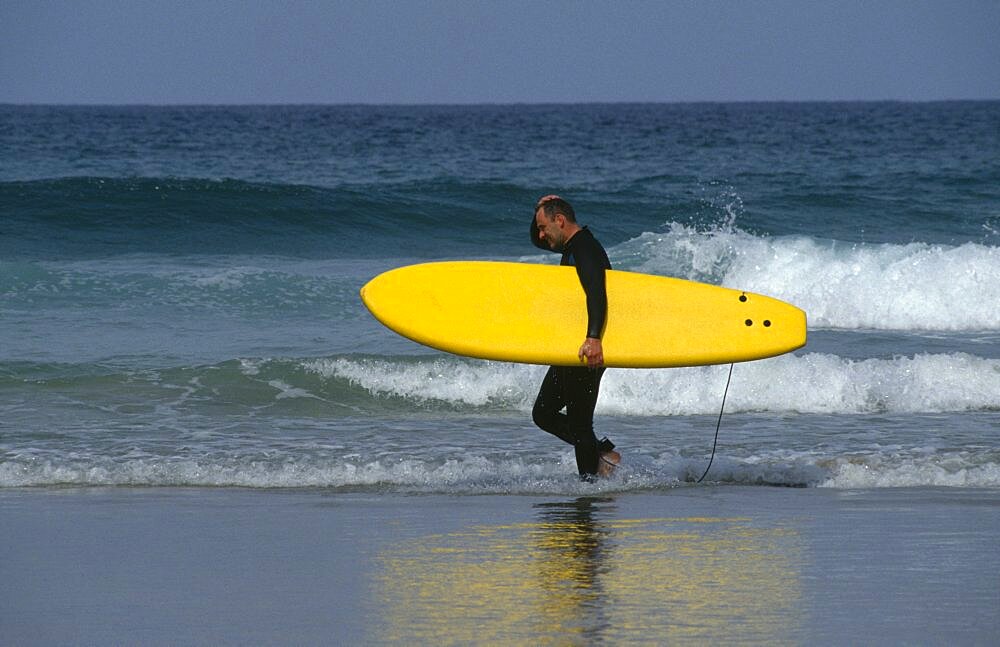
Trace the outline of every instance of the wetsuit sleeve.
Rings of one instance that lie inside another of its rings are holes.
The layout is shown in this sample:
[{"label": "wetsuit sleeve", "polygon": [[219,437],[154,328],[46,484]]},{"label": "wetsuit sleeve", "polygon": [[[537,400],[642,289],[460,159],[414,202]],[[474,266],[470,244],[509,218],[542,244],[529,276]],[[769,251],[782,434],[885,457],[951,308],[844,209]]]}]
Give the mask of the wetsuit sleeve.
[{"label": "wetsuit sleeve", "polygon": [[585,293],[588,317],[587,337],[601,339],[606,319],[608,303],[607,298],[605,268],[602,256],[596,248],[587,247],[574,254],[577,273]]}]

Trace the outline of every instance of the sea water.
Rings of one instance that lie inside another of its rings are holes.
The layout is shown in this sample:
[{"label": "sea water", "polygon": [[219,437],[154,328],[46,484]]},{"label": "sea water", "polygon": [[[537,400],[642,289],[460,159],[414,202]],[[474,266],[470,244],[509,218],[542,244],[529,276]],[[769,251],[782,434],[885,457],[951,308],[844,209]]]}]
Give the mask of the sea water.
[{"label": "sea water", "polygon": [[786,356],[735,365],[708,483],[785,485],[836,489],[905,487],[1000,489],[1000,102],[472,106],[54,107],[0,105],[0,487],[61,486],[314,487],[374,494],[561,494],[663,490],[696,480],[708,464],[729,367],[607,371],[597,408],[596,431],[611,438],[623,453],[623,467],[615,478],[595,485],[577,481],[571,449],[531,425],[530,409],[545,367],[481,361],[442,354],[396,336],[372,319],[358,298],[358,288],[378,273],[403,264],[442,259],[491,259],[553,264],[558,258],[531,247],[527,230],[536,198],[554,192],[570,200],[620,269],[680,277],[767,294],[796,304],[808,313],[809,342]]}]

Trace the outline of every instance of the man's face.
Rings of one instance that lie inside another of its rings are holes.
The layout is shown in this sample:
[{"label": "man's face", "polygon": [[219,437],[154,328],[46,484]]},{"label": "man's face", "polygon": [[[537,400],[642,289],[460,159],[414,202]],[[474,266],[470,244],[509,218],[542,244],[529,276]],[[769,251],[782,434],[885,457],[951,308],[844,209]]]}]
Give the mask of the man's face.
[{"label": "man's face", "polygon": [[540,240],[546,243],[551,249],[556,250],[561,248],[565,242],[565,235],[560,224],[566,219],[560,214],[556,214],[551,221],[545,215],[542,209],[536,211],[535,218]]}]

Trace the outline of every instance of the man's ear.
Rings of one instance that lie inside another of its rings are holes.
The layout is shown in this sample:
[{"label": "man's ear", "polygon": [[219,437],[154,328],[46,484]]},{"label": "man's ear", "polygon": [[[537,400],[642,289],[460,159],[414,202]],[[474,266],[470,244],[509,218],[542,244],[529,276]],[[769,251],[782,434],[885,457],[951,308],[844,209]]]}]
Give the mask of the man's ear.
[{"label": "man's ear", "polygon": [[567,221],[565,215],[561,213],[556,213],[554,219],[555,222],[560,229],[563,229],[565,226]]}]

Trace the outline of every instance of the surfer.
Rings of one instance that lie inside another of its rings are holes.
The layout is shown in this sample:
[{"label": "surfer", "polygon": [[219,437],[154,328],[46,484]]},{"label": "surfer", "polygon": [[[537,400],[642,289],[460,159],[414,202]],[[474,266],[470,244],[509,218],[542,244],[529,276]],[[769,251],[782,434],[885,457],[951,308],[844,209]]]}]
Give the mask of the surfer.
[{"label": "surfer", "polygon": [[606,252],[587,227],[582,227],[577,223],[574,210],[568,202],[555,195],[547,195],[536,203],[530,230],[532,243],[539,248],[561,252],[561,265],[575,267],[586,298],[588,321],[586,337],[578,352],[581,363],[586,362],[586,366],[550,366],[544,378],[534,405],[532,415],[534,423],[545,431],[574,446],[578,472],[584,478],[611,475],[621,457],[614,449],[615,445],[605,437],[598,442],[593,427],[593,416],[604,371],[602,337],[607,311],[605,272],[611,265]]}]

